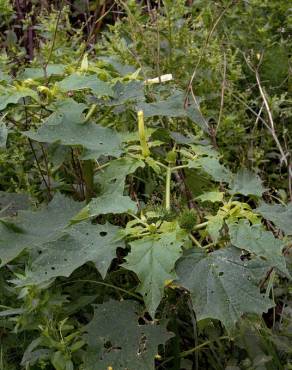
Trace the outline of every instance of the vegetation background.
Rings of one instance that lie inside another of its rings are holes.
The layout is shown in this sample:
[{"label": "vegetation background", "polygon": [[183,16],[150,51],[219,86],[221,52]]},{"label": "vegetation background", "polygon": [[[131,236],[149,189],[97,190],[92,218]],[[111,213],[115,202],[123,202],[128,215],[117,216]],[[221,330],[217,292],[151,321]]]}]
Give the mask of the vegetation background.
[{"label": "vegetation background", "polygon": [[108,0],[0,0],[0,369],[112,370],[169,369],[261,370],[292,369],[291,351],[292,321],[291,288],[292,204],[291,6],[287,0],[161,0],[154,1]]}]

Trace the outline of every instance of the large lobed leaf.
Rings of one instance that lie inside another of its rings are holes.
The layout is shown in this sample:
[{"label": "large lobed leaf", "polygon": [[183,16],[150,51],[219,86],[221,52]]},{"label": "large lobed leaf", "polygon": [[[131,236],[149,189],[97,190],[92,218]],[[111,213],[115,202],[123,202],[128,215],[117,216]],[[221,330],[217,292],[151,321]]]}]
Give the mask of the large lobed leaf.
[{"label": "large lobed leaf", "polygon": [[230,187],[230,193],[232,194],[236,194],[238,193],[246,196],[253,195],[259,197],[263,196],[262,195],[266,190],[263,186],[261,180],[258,175],[257,175],[249,170],[246,169],[242,169],[238,171],[233,180]]},{"label": "large lobed leaf", "polygon": [[93,93],[98,96],[113,96],[113,91],[109,84],[99,79],[98,79],[96,75],[81,75],[76,73],[70,75],[58,83],[57,84],[58,87],[65,92],[70,91],[88,89],[92,90]]},{"label": "large lobed leaf", "polygon": [[38,250],[35,258],[32,258],[30,269],[27,273],[25,279],[21,284],[39,284],[53,278],[60,276],[68,277],[76,269],[89,261],[93,262],[104,279],[112,260],[116,257],[116,250],[118,246],[123,247],[123,242],[115,240],[119,228],[108,223],[104,225],[94,225],[87,223],[80,223],[67,229],[62,237],[55,241],[48,243],[42,245]]},{"label": "large lobed leaf", "polygon": [[86,108],[86,104],[78,103],[71,99],[67,99],[56,103],[54,112],[49,116],[41,127],[36,131],[32,131],[32,130],[24,132],[25,135],[34,140],[41,142],[53,143],[58,142],[63,145],[69,145],[71,146],[80,145],[89,150],[94,150],[96,159],[97,158],[102,155],[120,156],[121,152],[120,146],[121,144],[119,137],[116,132],[111,129],[89,122],[84,122],[83,112]]},{"label": "large lobed leaf", "polygon": [[282,254],[282,250],[284,247],[284,243],[280,240],[275,238],[272,233],[263,229],[261,225],[253,225],[251,226],[247,220],[241,220],[237,223],[233,223],[229,222],[228,226],[231,239],[231,243],[235,246],[239,248],[244,249],[256,255],[265,259],[269,263],[271,267],[275,267],[285,274],[289,276],[286,266],[285,258]]},{"label": "large lobed leaf", "polygon": [[0,92],[0,111],[4,110],[8,105],[12,104],[16,104],[20,101],[18,100],[28,97],[30,97],[36,100],[38,99],[38,95],[36,92],[29,88],[22,87],[21,89],[12,88],[4,91],[2,89]]},{"label": "large lobed leaf", "polygon": [[278,204],[270,205],[272,204],[262,203],[256,210],[256,212],[260,213],[266,219],[271,221],[278,227],[282,230],[283,230],[286,235],[292,235],[292,204],[291,202],[287,205],[282,205]]},{"label": "large lobed leaf", "polygon": [[122,105],[131,102],[133,103],[138,101],[142,101],[145,100],[144,89],[144,85],[142,81],[137,81],[133,80],[126,84],[124,83],[117,82],[114,87],[114,97],[110,102],[106,103],[113,106]]},{"label": "large lobed leaf", "polygon": [[26,248],[32,248],[54,240],[58,239],[66,226],[70,223],[70,219],[79,211],[83,204],[79,202],[74,202],[73,200],[59,194],[57,194],[47,207],[40,208],[36,211],[19,211],[17,217],[8,220],[4,223],[0,223],[0,255],[1,263],[0,267],[8,263],[16,257]]},{"label": "large lobed leaf", "polygon": [[[252,313],[261,314],[274,305],[270,300],[260,293],[259,287],[255,286],[253,272],[254,264],[249,261],[245,262],[241,261],[241,251],[231,247],[226,249],[221,250],[208,254],[204,252],[197,250],[192,251],[184,256],[177,264],[177,273],[179,277],[179,283],[190,291],[193,305],[196,315],[198,321],[207,318],[219,319],[230,332],[234,329],[236,323],[244,313]],[[252,269],[248,268],[251,263]]]},{"label": "large lobed leaf", "polygon": [[[232,174],[230,170],[220,163],[219,153],[208,145],[190,145],[190,147],[195,156],[195,159],[188,159],[188,168],[193,169],[201,169],[210,176],[216,181],[230,183],[232,178]],[[183,149],[182,153],[183,155],[188,154]]]},{"label": "large lobed leaf", "polygon": [[[206,132],[209,130],[207,121],[202,115],[199,108],[195,103],[188,107],[184,106],[185,97],[185,93],[176,89],[167,99],[156,102],[150,103],[139,103],[137,106],[137,110],[143,110],[145,117],[161,116],[174,117],[187,117],[197,124],[200,128]],[[197,103],[201,100],[198,98]]]},{"label": "large lobed leaf", "polygon": [[158,346],[165,343],[173,335],[166,330],[165,326],[152,324],[139,325],[138,321],[140,308],[138,304],[132,301],[123,301],[121,302],[113,301],[108,302],[94,307],[94,316],[91,322],[85,328],[87,341],[89,346],[89,350],[86,355],[85,366],[85,370],[105,370],[109,369],[134,370],[154,370],[154,358],[158,351]]},{"label": "large lobed leaf", "polygon": [[144,297],[145,304],[150,314],[154,317],[157,308],[162,298],[165,285],[176,278],[174,267],[176,262],[182,254],[182,250],[181,248],[184,242],[185,234],[179,234],[177,230],[172,232],[165,233],[160,236],[150,236],[130,243],[131,251],[126,258],[126,263],[122,265],[126,268],[135,272],[140,280],[140,284],[138,290]]},{"label": "large lobed leaf", "polygon": [[24,80],[27,79],[42,79],[56,75],[61,75],[63,74],[65,69],[65,65],[61,64],[48,64],[46,68],[46,72],[45,74],[44,68],[25,68],[23,72],[20,74],[19,78]]},{"label": "large lobed leaf", "polygon": [[[216,181],[221,182],[225,182],[229,183],[231,179],[232,174],[231,173],[224,165],[222,165],[216,157],[200,157],[196,162],[195,166],[196,166],[203,169],[202,170],[208,174]],[[189,163],[189,168],[192,168],[191,163]]]}]

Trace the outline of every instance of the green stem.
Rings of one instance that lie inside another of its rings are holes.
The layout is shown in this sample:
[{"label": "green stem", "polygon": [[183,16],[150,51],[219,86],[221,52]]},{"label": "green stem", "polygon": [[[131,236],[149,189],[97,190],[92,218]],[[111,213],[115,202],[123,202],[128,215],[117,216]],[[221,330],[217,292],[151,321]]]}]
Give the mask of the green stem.
[{"label": "green stem", "polygon": [[99,165],[98,161],[96,159],[96,162],[99,166],[97,168],[96,167],[94,171],[95,173],[107,167],[108,165],[109,167],[110,162],[108,162],[102,165]]},{"label": "green stem", "polygon": [[93,114],[97,106],[96,104],[92,104],[92,105],[89,110],[83,122],[83,123],[87,123]]},{"label": "green stem", "polygon": [[128,212],[129,215],[134,218],[140,223],[146,227],[150,226],[149,225],[138,217],[133,213],[132,212]]},{"label": "green stem", "polygon": [[169,211],[170,209],[170,194],[171,176],[171,168],[170,165],[167,169],[166,174],[165,197],[165,207],[166,211]]},{"label": "green stem", "polygon": [[207,249],[216,245],[216,243],[214,242],[212,242],[206,245],[202,246],[203,249]]},{"label": "green stem", "polygon": [[188,168],[188,165],[179,165],[181,166],[176,166],[172,168],[172,171],[175,171],[181,169]]},{"label": "green stem", "polygon": [[196,238],[190,233],[189,236],[190,238],[194,243],[197,247],[202,249],[203,247],[202,246]]},{"label": "green stem", "polygon": [[166,169],[168,168],[168,166],[163,164],[163,163],[160,162],[156,160],[156,162],[155,160],[156,164]]},{"label": "green stem", "polygon": [[198,224],[193,227],[193,231],[196,230],[202,229],[203,228],[208,225],[208,221],[206,222],[204,222],[200,224]]}]

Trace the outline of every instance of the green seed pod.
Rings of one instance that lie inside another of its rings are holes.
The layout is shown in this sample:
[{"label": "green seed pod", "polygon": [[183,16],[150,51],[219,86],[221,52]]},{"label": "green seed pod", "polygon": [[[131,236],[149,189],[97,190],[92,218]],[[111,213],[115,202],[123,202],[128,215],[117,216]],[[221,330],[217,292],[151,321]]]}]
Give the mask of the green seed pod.
[{"label": "green seed pod", "polygon": [[176,160],[176,152],[174,151],[169,151],[166,156],[166,161],[171,164],[175,164]]},{"label": "green seed pod", "polygon": [[194,227],[197,223],[197,216],[196,212],[192,209],[193,210],[184,210],[180,216],[179,219],[179,224],[181,228],[186,230],[189,232],[191,232]]}]

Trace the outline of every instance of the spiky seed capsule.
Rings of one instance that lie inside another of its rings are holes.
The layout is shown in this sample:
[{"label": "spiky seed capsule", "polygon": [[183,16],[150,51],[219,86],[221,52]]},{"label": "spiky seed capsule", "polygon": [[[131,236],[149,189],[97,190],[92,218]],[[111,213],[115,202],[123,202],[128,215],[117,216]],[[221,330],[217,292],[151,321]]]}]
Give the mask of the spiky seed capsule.
[{"label": "spiky seed capsule", "polygon": [[166,156],[166,158],[167,162],[171,164],[175,164],[176,160],[176,152],[174,151],[169,151]]},{"label": "spiky seed capsule", "polygon": [[191,232],[197,222],[197,216],[196,212],[192,209],[193,210],[184,210],[181,214],[179,218],[179,224],[181,228],[186,230],[189,232]]}]

